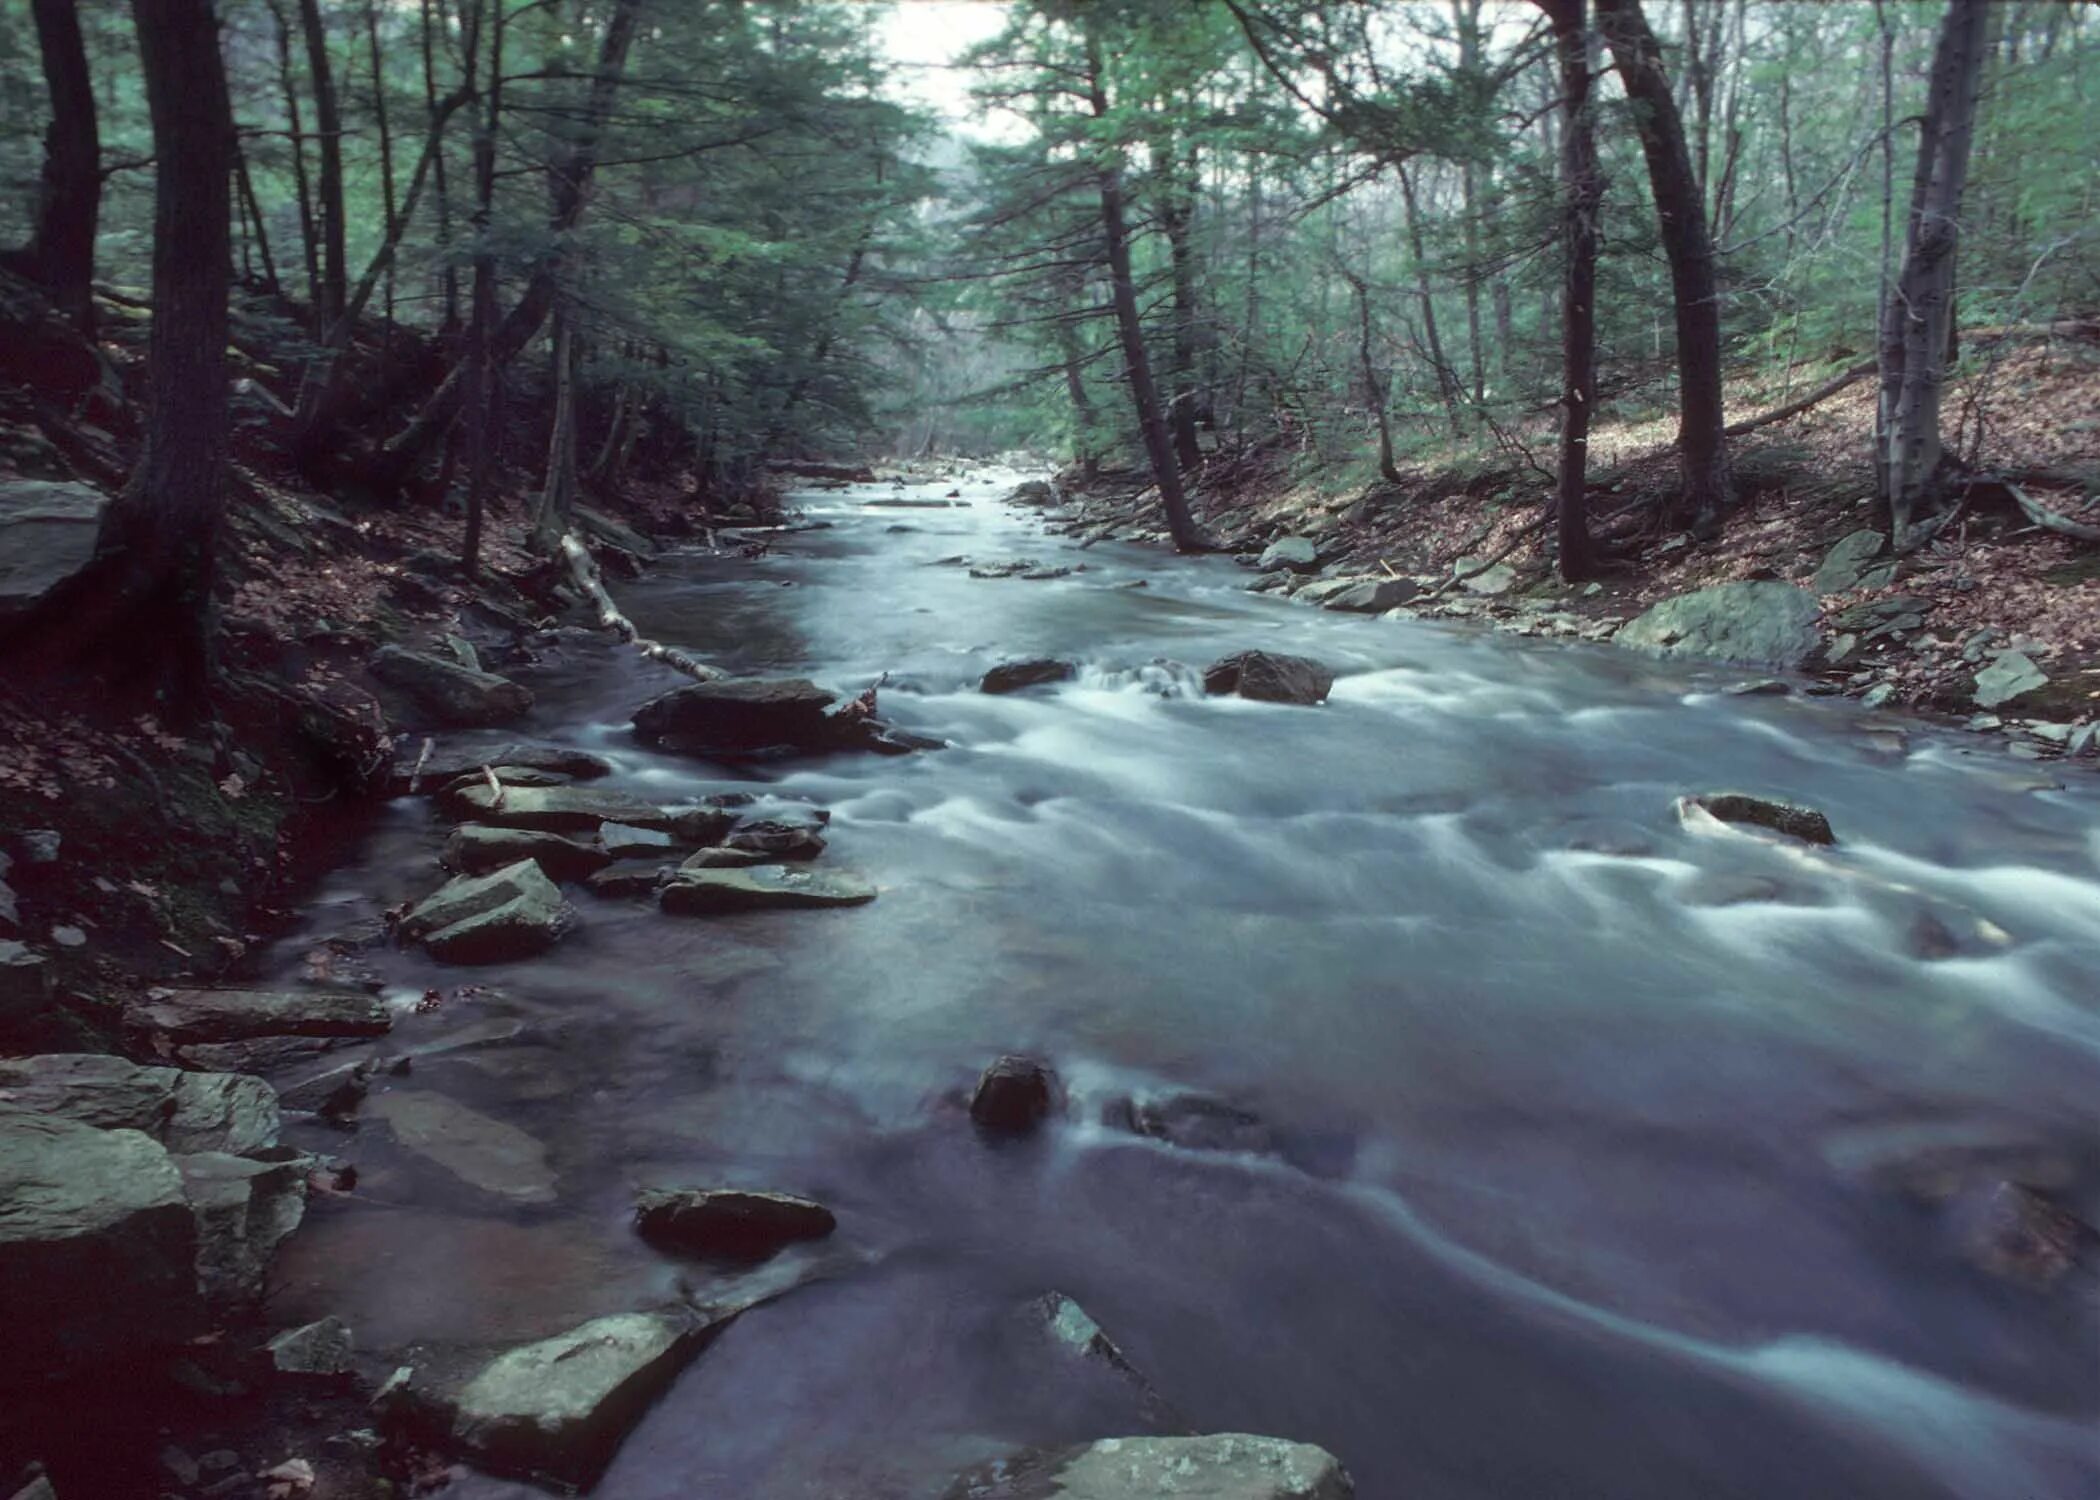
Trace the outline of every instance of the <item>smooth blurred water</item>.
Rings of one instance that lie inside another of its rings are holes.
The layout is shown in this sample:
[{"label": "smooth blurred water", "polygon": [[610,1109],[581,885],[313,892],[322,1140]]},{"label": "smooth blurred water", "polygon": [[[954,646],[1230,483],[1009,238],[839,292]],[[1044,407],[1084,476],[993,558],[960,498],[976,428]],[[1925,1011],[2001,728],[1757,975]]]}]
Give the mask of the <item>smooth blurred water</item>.
[{"label": "smooth blurred water", "polygon": [[[1723,695],[1736,674],[1430,624],[1348,619],[1245,593],[1239,567],[1053,538],[994,500],[1014,476],[984,476],[950,509],[884,508],[887,486],[800,497],[824,529],[788,535],[758,564],[678,555],[620,594],[641,628],[741,671],[803,675],[854,693],[885,672],[884,714],[953,748],[903,759],[835,758],[762,770],[773,791],[833,808],[832,860],[882,886],[870,908],[685,921],[575,893],[587,925],[546,959],[471,975],[387,954],[400,992],[486,983],[399,1027],[388,1050],[431,1049],[388,1087],[436,1090],[536,1135],[562,1176],[554,1209],[514,1208],[397,1149],[375,1123],[337,1144],[365,1173],[356,1196],[320,1207],[290,1250],[278,1312],[345,1315],[371,1350],[536,1337],[664,1294],[683,1271],[634,1240],[625,1218],[636,1183],[729,1183],[808,1192],[835,1207],[854,1266],[740,1320],[687,1372],[621,1452],[601,1496],[932,1496],[955,1468],[1011,1446],[1133,1431],[1127,1402],[1014,1343],[1010,1310],[1050,1287],[1078,1298],[1194,1428],[1269,1432],[1333,1448],[1370,1498],[2100,1496],[2100,1306],[2083,1286],[2041,1292],[1991,1279],[1963,1260],[1950,1214],[1892,1184],[1922,1157],[2041,1170],[2088,1218],[2100,1216],[2100,809],[2088,772],[2058,778],[1958,736],[1831,701]],[[642,751],[625,730],[632,707],[679,679],[594,639],[533,674],[536,734],[608,753],[624,786],[666,801],[737,785],[752,774]],[[1257,1112],[1278,1134],[1275,1156],[1202,1155],[1124,1136],[1097,1123],[1112,1097],[1202,1090]],[[312,935],[432,888],[442,824],[404,802],[315,904]],[[1003,1050],[1042,1055],[1071,1089],[1070,1119],[1035,1140],[999,1147],[976,1136],[957,1102],[982,1063]],[[1322,710],[1190,696],[1195,669],[1253,646],[1316,655],[1344,674]],[[1720,788],[1789,796],[1826,810],[1841,842],[1821,851],[1679,825],[1675,797]],[[987,665],[1034,654],[1083,662],[1077,682],[1002,698],[974,690]],[[972,580],[952,555],[1085,565],[1054,581]]]}]

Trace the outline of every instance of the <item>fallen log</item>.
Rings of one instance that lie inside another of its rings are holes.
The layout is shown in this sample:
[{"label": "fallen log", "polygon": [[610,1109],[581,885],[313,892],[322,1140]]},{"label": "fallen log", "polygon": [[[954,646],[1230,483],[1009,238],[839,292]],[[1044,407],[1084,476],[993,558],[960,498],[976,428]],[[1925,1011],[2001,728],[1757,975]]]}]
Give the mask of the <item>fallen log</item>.
[{"label": "fallen log", "polygon": [[666,665],[700,682],[716,681],[729,674],[703,662],[683,650],[641,637],[632,622],[620,611],[605,588],[598,565],[574,532],[563,534],[558,548],[568,563],[575,583],[588,597],[596,611],[598,625],[633,647],[646,658]]},{"label": "fallen log", "polygon": [[[2048,530],[2090,543],[2100,543],[2100,526],[2076,520],[2044,505],[2011,480],[2000,480],[2004,488],[2031,522]],[[2087,497],[2086,506],[2090,507],[2093,498]]]}]

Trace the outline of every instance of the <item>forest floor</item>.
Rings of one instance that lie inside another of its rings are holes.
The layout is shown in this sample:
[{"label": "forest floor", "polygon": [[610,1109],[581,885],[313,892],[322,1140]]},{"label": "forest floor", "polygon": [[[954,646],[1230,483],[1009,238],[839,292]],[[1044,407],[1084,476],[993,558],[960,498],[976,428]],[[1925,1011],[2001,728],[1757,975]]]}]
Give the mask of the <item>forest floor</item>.
[{"label": "forest floor", "polygon": [[[1197,477],[1192,501],[1203,526],[1247,563],[1280,536],[1311,538],[1327,577],[1412,578],[1424,585],[1405,613],[1466,619],[1527,634],[1600,640],[1659,600],[1725,581],[1779,578],[1810,587],[1833,546],[1876,523],[1870,453],[1876,387],[1867,378],[1791,418],[1730,440],[1738,500],[1710,541],[1660,520],[1678,488],[1673,416],[1619,417],[1607,403],[1593,431],[1590,506],[1603,560],[1590,584],[1561,584],[1542,517],[1552,488],[1552,434],[1548,420],[1498,435],[1493,447],[1452,444],[1415,453],[1401,468],[1402,483],[1361,482],[1362,460],[1324,461],[1305,446],[1277,442],[1214,458]],[[1822,622],[1830,640],[1854,646],[1808,665],[1806,689],[1866,697],[1870,703],[1952,715],[2028,758],[2053,758],[2068,742],[2100,752],[2100,737],[2077,732],[2100,716],[2100,547],[2032,524],[1999,480],[2017,475],[2028,495],[2062,514],[2100,494],[2100,346],[2067,340],[2012,349],[1948,389],[1948,429],[1960,420],[1974,480],[1939,538],[1873,583],[1821,594]],[[1060,478],[1081,503],[1082,532],[1160,538],[1154,493],[1140,474],[1103,472],[1090,481],[1071,471]],[[2033,660],[2048,683],[1981,713],[1974,678],[1993,653],[2011,647]],[[1730,391],[1731,412],[1766,412],[1800,397],[1842,366],[1781,381],[1742,379]],[[1498,557],[1505,566],[1454,584],[1455,572]],[[1303,581],[1270,574],[1254,586],[1295,591]]]}]

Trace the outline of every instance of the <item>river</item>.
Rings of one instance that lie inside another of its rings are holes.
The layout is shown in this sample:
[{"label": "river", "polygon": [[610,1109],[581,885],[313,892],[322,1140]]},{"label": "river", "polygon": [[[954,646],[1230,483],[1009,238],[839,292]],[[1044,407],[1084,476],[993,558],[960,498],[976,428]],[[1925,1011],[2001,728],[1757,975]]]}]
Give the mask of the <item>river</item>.
[{"label": "river", "polygon": [[[1191,1426],[1317,1441],[1345,1460],[1366,1499],[2100,1496],[2100,1318],[2084,1283],[2040,1291],[1983,1274],[1960,1254],[1967,1194],[1940,1203],[1919,1177],[2046,1179],[2091,1219],[2100,1196],[2100,802],[2092,776],[2015,762],[1971,737],[1832,700],[1726,695],[1741,674],[1441,625],[1343,617],[1245,593],[1243,569],[1114,543],[1083,549],[996,501],[1016,475],[964,479],[961,505],[919,509],[951,485],[867,486],[795,497],[812,521],[757,563],[678,553],[618,593],[641,627],[740,672],[799,675],[854,693],[885,672],[884,715],[952,747],[905,758],[838,757],[739,772],[640,749],[625,728],[633,707],[679,680],[606,640],[572,640],[537,674],[532,734],[613,758],[617,785],[664,801],[749,785],[833,809],[830,863],[874,879],[881,897],[861,909],[684,920],[575,893],[585,926],[544,959],[472,972],[382,953],[393,994],[445,993],[437,1010],[404,1015],[386,1049],[419,1054],[388,1091],[437,1091],[544,1142],[557,1187],[549,1204],[473,1188],[369,1120],[355,1135],[303,1134],[360,1165],[358,1191],[317,1205],[282,1259],[278,1317],[345,1316],[365,1348],[410,1363],[419,1344],[531,1339],[665,1295],[683,1272],[636,1239],[627,1220],[637,1184],[694,1182],[801,1191],[835,1208],[846,1267],[732,1324],[631,1435],[597,1492],[610,1499],[932,1496],[958,1467],[1009,1447],[1129,1430],[1118,1392],[1031,1361],[1005,1332],[1014,1306],[1052,1287],[1077,1298]],[[311,940],[433,888],[443,827],[421,800],[395,803],[272,960],[289,977]],[[1012,1050],[1054,1063],[1072,1096],[1062,1123],[1016,1144],[980,1139],[958,1102],[986,1060]],[[1188,1151],[1101,1124],[1109,1101],[1188,1091],[1224,1098],[1266,1122],[1272,1150]],[[1317,656],[1343,675],[1319,710],[1191,696],[1192,668],[1253,646]],[[1826,851],[1679,825],[1676,797],[1721,787],[1791,797],[1826,810],[1840,842]],[[1000,698],[975,691],[987,665],[1040,654],[1083,662],[1077,682]],[[953,555],[1085,566],[1048,581],[971,578]],[[532,1492],[476,1476],[452,1492],[482,1500]]]}]

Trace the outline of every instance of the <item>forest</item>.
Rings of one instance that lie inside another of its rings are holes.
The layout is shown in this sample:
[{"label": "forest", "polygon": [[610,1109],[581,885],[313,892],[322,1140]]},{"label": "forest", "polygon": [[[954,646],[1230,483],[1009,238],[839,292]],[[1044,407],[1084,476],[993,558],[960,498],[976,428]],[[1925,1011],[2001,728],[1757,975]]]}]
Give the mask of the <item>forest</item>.
[{"label": "forest", "polygon": [[2100,1344],[2089,1311],[2100,1236],[2100,13],[2044,0],[0,0],[0,1328],[0,1497],[1033,1496],[1927,1495],[2079,1499],[2100,1486]]}]

